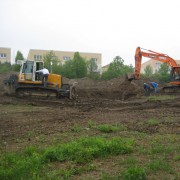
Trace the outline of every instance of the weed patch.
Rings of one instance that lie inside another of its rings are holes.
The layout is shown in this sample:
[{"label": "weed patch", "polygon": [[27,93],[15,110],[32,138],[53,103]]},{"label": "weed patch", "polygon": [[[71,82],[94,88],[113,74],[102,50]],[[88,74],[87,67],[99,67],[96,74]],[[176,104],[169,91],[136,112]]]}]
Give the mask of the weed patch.
[{"label": "weed patch", "polygon": [[172,172],[172,168],[168,162],[163,159],[157,159],[159,160],[154,160],[147,165],[147,166],[149,169],[150,170],[156,172],[162,170],[160,171],[170,172],[171,173]]},{"label": "weed patch", "polygon": [[[38,178],[41,169],[51,162],[59,161],[57,162],[70,161],[80,164],[86,164],[92,160],[96,158],[102,157],[106,157],[110,155],[116,155],[130,153],[133,151],[134,144],[134,140],[132,139],[113,138],[109,140],[102,138],[82,138],[68,143],[54,147],[50,147],[43,150],[40,150],[33,147],[26,148],[22,153],[17,153],[11,154],[7,153],[6,156],[1,157],[0,166],[0,179],[29,179],[33,177]],[[76,172],[72,169],[67,172],[60,172],[60,174],[70,174],[66,176],[68,177],[75,173],[79,172],[76,168]]]},{"label": "weed patch", "polygon": [[127,170],[122,173],[122,179],[125,180],[146,180],[147,178],[147,176],[145,170],[142,168],[135,166],[133,168],[133,166],[127,169]]},{"label": "weed patch", "polygon": [[107,133],[115,132],[121,130],[126,130],[126,128],[122,125],[114,125],[102,124],[104,125],[99,125],[97,128],[98,130],[102,132]]},{"label": "weed patch", "polygon": [[147,124],[151,126],[155,126],[159,125],[160,122],[156,119],[149,119],[147,122]]}]

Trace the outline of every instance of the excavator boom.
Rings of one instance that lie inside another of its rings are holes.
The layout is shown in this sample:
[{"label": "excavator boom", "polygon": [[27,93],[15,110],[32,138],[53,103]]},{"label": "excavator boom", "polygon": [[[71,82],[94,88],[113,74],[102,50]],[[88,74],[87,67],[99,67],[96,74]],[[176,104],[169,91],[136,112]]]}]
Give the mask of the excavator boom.
[{"label": "excavator boom", "polygon": [[[166,63],[167,64],[173,68],[178,68],[178,67],[180,68],[177,64],[176,61],[167,55],[165,54],[156,52],[151,50],[147,50],[139,47],[136,48],[135,57],[135,79],[139,79],[140,77],[141,66],[142,58],[143,57],[151,58],[151,59],[162,62],[162,63]],[[145,51],[142,51],[143,50]]]}]

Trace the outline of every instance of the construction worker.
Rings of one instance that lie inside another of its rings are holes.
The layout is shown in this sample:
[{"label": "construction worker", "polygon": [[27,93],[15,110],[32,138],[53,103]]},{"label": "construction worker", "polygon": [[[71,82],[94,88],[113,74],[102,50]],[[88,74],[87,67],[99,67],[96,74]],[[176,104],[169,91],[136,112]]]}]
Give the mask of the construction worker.
[{"label": "construction worker", "polygon": [[152,87],[154,91],[154,93],[157,93],[158,85],[158,83],[154,82],[150,82],[150,84]]},{"label": "construction worker", "polygon": [[35,72],[41,73],[41,80],[44,85],[44,82],[47,82],[48,77],[49,73],[49,70],[45,68],[42,69]]},{"label": "construction worker", "polygon": [[144,83],[145,96],[150,96],[150,85],[149,85],[146,83]]}]

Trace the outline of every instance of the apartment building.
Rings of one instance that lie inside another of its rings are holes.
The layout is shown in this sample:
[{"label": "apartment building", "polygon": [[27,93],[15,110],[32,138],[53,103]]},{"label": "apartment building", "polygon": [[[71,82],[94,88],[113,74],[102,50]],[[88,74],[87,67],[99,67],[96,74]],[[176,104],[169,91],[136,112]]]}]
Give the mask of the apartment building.
[{"label": "apartment building", "polygon": [[3,63],[7,63],[5,62],[10,63],[11,63],[11,48],[0,47],[0,62]]},{"label": "apartment building", "polygon": [[[75,52],[66,51],[62,51],[46,50],[30,49],[28,55],[27,59],[32,60],[43,60],[43,56],[44,56],[50,52],[50,51],[54,51],[53,52],[58,59],[62,62],[62,64],[71,59],[73,59],[74,55]],[[81,56],[87,60],[93,59],[96,63],[98,67],[98,71],[101,71],[102,57],[100,53],[89,53],[79,52]]]},{"label": "apartment building", "polygon": [[[142,62],[141,68],[141,72],[142,74],[146,72],[144,71],[147,66],[150,65],[152,67],[153,71],[153,73],[157,72],[159,69],[162,63],[162,62],[157,61],[152,59],[151,59],[147,61],[143,63]],[[177,63],[180,67],[180,60],[176,60]]]}]

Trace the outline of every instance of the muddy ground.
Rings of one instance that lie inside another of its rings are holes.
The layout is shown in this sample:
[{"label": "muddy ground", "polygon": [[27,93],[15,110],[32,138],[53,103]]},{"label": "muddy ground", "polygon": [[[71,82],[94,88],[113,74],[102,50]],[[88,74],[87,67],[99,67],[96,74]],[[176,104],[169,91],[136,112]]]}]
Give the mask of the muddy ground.
[{"label": "muddy ground", "polygon": [[[180,96],[177,95],[172,98],[168,98],[163,100],[152,100],[144,96],[143,84],[143,80],[135,82],[131,82],[124,81],[124,78],[117,78],[110,81],[96,82],[87,78],[76,80],[78,83],[78,97],[76,101],[72,101],[68,99],[48,99],[28,98],[24,99],[20,98],[5,96],[3,95],[2,80],[10,75],[8,74],[0,74],[0,82],[0,135],[1,149],[6,148],[7,151],[17,151],[31,145],[47,146],[52,144],[55,140],[61,143],[67,142],[74,138],[78,138],[78,136],[95,136],[99,134],[97,130],[90,131],[89,126],[93,121],[96,125],[103,124],[122,124],[127,127],[128,131],[144,133],[151,135],[156,134],[169,134],[180,135]],[[159,126],[153,126],[149,124],[144,125],[142,124],[151,119],[155,119],[161,122]],[[75,127],[81,127],[82,131],[79,133],[74,133]],[[109,165],[105,164],[100,167],[108,172]],[[88,175],[98,179],[98,173],[93,173]],[[86,175],[81,175],[74,178],[77,179],[81,177],[86,177]],[[66,135],[68,132],[72,132],[73,136]],[[161,90],[160,92],[156,96],[160,96]],[[110,167],[109,171],[112,171]],[[172,176],[167,176],[171,178]]]}]

